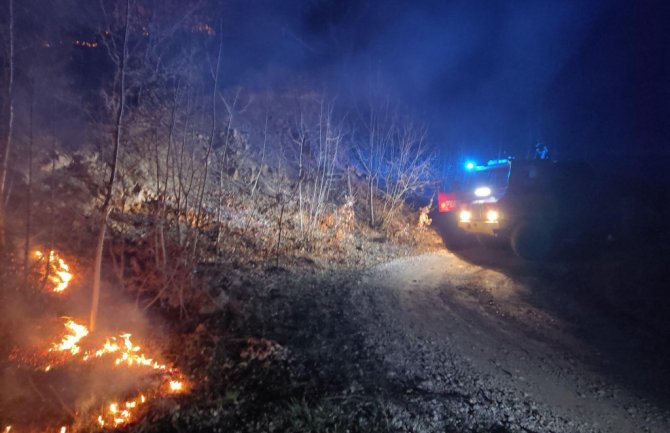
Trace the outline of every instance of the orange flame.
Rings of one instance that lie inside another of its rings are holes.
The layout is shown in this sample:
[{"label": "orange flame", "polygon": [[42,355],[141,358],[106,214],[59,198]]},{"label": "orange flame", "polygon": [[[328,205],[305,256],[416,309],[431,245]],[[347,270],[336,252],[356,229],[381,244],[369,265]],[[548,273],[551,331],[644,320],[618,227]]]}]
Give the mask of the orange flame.
[{"label": "orange flame", "polygon": [[146,398],[141,394],[127,401],[122,404],[115,402],[110,403],[107,407],[97,418],[98,425],[101,427],[108,425],[116,427],[121,427],[133,421],[135,413],[139,406],[146,402]]},{"label": "orange flame", "polygon": [[[146,368],[160,372],[160,384],[147,394],[139,394],[129,400],[108,402],[98,414],[91,417],[90,422],[95,423],[101,428],[119,428],[136,421],[141,407],[152,399],[170,394],[182,393],[188,390],[188,383],[177,369],[162,364],[142,353],[142,348],[131,340],[132,335],[128,333],[106,338],[104,344],[98,350],[80,347],[82,340],[90,334],[89,328],[70,318],[64,317],[65,335],[58,341],[52,343],[48,351],[61,353],[73,361],[87,362],[96,359],[112,359],[114,368]],[[49,288],[55,293],[61,293],[66,290],[73,277],[68,264],[54,251],[48,252],[48,258],[40,251],[35,251],[32,256],[38,261],[47,260],[46,266],[39,266],[42,279],[48,276],[47,281],[54,285]],[[49,364],[39,366],[45,373],[60,366],[63,362],[49,359]],[[71,426],[61,426],[59,433],[66,433]],[[1,433],[10,433],[12,426],[6,425]]]},{"label": "orange flame", "polygon": [[[88,329],[83,325],[76,323],[71,319],[67,318],[65,325],[71,333],[65,336],[61,342],[53,345],[50,351],[69,351],[72,355],[76,355],[82,350],[78,345],[79,341],[89,334]],[[47,366],[47,372],[49,367]]]},{"label": "orange flame", "polygon": [[122,343],[115,337],[108,338],[102,348],[84,355],[82,359],[87,361],[93,358],[99,358],[107,354],[119,353],[118,357],[114,360],[116,366],[120,365],[149,367],[155,370],[168,371],[168,367],[153,360],[140,353],[141,347],[133,344],[130,339],[133,334],[125,333],[120,335],[120,339],[123,339]]},{"label": "orange flame", "polygon": [[171,392],[176,393],[181,392],[184,388],[184,386],[183,382],[179,381],[170,381],[169,384],[170,390]]},{"label": "orange flame", "polygon": [[[64,292],[73,278],[73,275],[70,271],[69,265],[53,250],[49,252],[48,263],[48,279],[53,285],[52,291],[59,294]],[[38,250],[32,253],[36,260],[40,261],[44,259],[44,254]],[[42,273],[46,274],[47,270],[43,270]]]},{"label": "orange flame", "polygon": [[[114,366],[139,367],[145,367],[162,372],[167,375],[168,385],[165,392],[174,394],[184,392],[186,388],[186,382],[182,380],[178,370],[169,368],[165,364],[161,364],[141,353],[141,347],[132,342],[130,333],[124,333],[116,337],[107,338],[102,348],[94,351],[87,351],[82,354],[78,342],[89,334],[88,329],[68,318],[65,325],[70,331],[59,344],[54,344],[52,350],[56,350],[70,353],[84,362],[109,355],[115,355]],[[143,393],[122,403],[114,402],[109,403],[106,409],[97,418],[97,422],[100,427],[122,427],[134,421],[136,412],[142,404],[146,403],[147,399]],[[48,371],[52,366],[47,366],[44,371]]]}]

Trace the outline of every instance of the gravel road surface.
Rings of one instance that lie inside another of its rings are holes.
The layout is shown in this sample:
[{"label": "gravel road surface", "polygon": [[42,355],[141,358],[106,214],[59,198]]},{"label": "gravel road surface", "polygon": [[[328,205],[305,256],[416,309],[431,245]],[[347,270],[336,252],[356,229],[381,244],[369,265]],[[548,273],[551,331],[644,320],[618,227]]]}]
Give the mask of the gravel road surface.
[{"label": "gravel road surface", "polygon": [[[351,301],[367,343],[384,362],[379,367],[391,382],[398,384],[398,411],[416,419],[417,428],[432,431],[457,428],[462,431],[589,432],[670,432],[670,416],[665,403],[626,385],[608,373],[608,356],[581,338],[580,329],[585,326],[606,327],[596,315],[578,302],[546,288],[554,273],[528,273],[512,277],[504,273],[467,262],[447,250],[400,259],[377,266],[365,274],[351,294]],[[543,307],[559,302],[561,314],[556,313],[557,309]]]}]

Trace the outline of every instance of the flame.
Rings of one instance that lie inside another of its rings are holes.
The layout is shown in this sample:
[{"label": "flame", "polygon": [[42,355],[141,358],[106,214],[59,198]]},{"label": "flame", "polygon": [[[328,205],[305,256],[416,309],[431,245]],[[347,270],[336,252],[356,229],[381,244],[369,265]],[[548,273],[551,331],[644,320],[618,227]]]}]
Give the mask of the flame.
[{"label": "flame", "polygon": [[168,367],[155,361],[151,358],[146,357],[141,351],[140,347],[133,344],[130,338],[133,334],[125,333],[118,336],[122,340],[122,344],[117,337],[108,338],[102,348],[92,352],[86,353],[82,358],[83,361],[87,361],[93,358],[99,358],[107,354],[119,353],[113,364],[117,366],[121,365],[150,367],[155,370],[168,371]]},{"label": "flame", "polygon": [[[74,277],[70,270],[69,266],[55,251],[51,250],[49,253],[48,262],[48,271],[42,268],[40,272],[44,278],[48,272],[48,281],[53,284],[52,292],[59,294],[64,292]],[[33,256],[36,260],[41,261],[44,259],[44,253],[38,250],[33,252]]]},{"label": "flame", "polygon": [[183,390],[184,386],[184,384],[180,381],[170,381],[169,383],[170,391],[174,393],[180,392]]},{"label": "flame", "polygon": [[[65,326],[69,329],[71,333],[65,336],[61,342],[53,345],[50,351],[69,351],[72,355],[76,355],[82,350],[78,345],[79,341],[89,334],[89,330],[83,325],[76,323],[72,319],[66,318]],[[51,367],[47,366],[46,371]]]},{"label": "flame", "polygon": [[98,425],[101,427],[108,425],[112,425],[115,427],[121,427],[135,420],[134,414],[140,406],[147,401],[143,394],[141,394],[133,398],[122,403],[114,402],[110,403],[107,407],[97,418]]},{"label": "flame", "polygon": [[[97,422],[100,427],[110,426],[117,427],[122,427],[136,420],[136,414],[142,405],[144,405],[148,400],[144,394],[140,394],[122,403],[116,402],[109,403],[105,410],[97,416]],[[185,382],[181,380],[172,380],[168,381],[170,393],[178,393],[185,390]]]},{"label": "flame", "polygon": [[[188,383],[177,369],[158,362],[144,353],[142,347],[134,342],[130,333],[125,333],[105,338],[104,343],[96,349],[96,344],[82,344],[85,338],[90,336],[90,330],[84,325],[68,317],[64,317],[65,332],[63,337],[50,344],[48,352],[61,354],[65,358],[57,360],[50,358],[40,362],[37,367],[45,373],[60,368],[67,362],[109,362],[112,368],[145,368],[158,372],[158,383],[154,383],[154,389],[147,390],[128,399],[122,399],[106,402],[98,413],[89,413],[91,424],[101,428],[120,428],[138,420],[141,407],[154,399],[171,394],[185,392],[188,388]],[[33,251],[33,258],[40,262],[37,267],[43,279],[54,285],[49,288],[55,293],[61,293],[66,290],[73,277],[68,264],[53,250],[46,255],[40,251]],[[68,425],[60,427],[59,433],[66,433],[72,426]],[[6,425],[1,433],[10,433],[13,425]],[[54,431],[58,426],[52,426],[48,431]]]},{"label": "flame", "polygon": [[[167,392],[174,394],[184,392],[187,384],[182,379],[179,370],[168,368],[165,364],[161,364],[142,353],[142,348],[131,341],[132,333],[123,333],[116,337],[108,337],[100,349],[83,352],[77,344],[90,333],[86,327],[75,322],[71,319],[67,319],[65,325],[71,332],[63,338],[62,342],[53,346],[52,350],[68,352],[74,357],[84,362],[103,358],[109,355],[114,355],[113,363],[114,367],[130,367],[148,368],[160,371],[167,376]],[[141,405],[145,404],[149,400],[143,393],[135,397],[121,403],[115,401],[108,404],[106,408],[97,416],[97,424],[101,427],[109,426],[120,427],[127,425],[135,420],[135,415]],[[45,368],[46,372],[51,368],[50,364]]]}]

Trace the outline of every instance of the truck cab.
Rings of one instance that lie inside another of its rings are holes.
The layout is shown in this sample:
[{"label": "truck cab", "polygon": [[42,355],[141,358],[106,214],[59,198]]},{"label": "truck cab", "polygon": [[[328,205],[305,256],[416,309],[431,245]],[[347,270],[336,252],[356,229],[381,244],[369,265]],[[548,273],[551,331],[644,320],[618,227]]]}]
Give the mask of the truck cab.
[{"label": "truck cab", "polygon": [[473,163],[466,164],[466,170],[461,179],[453,182],[448,192],[438,192],[438,212],[443,213],[458,212],[463,206],[482,199],[489,200],[494,200],[503,195],[508,183],[511,161],[507,159],[489,161],[486,165],[482,165],[478,166]]},{"label": "truck cab", "polygon": [[443,190],[438,192],[438,217],[437,222],[444,236],[445,244],[452,249],[457,249],[470,244],[472,237],[459,227],[459,216],[462,210],[474,203],[483,202],[494,202],[503,196],[508,184],[511,162],[507,159],[491,160],[486,165],[478,165],[472,162],[466,163],[464,171]]}]

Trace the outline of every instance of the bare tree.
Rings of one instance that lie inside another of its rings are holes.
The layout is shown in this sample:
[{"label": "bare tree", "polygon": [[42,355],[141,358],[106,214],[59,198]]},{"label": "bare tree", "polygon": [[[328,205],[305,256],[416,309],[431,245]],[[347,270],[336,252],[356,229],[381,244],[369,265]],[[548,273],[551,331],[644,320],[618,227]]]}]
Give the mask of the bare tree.
[{"label": "bare tree", "polygon": [[26,284],[29,272],[30,242],[32,231],[32,205],[33,171],[33,158],[34,136],[34,88],[31,84],[30,97],[29,122],[29,128],[27,164],[26,195],[25,220],[24,251],[24,284]]},{"label": "bare tree", "polygon": [[398,121],[394,129],[392,144],[391,148],[384,163],[382,220],[384,224],[394,218],[399,208],[408,197],[412,193],[427,185],[430,180],[430,176],[432,164],[432,156],[428,154],[425,142],[427,131],[425,127],[418,125],[412,120],[407,117]]},{"label": "bare tree", "polygon": [[312,242],[331,195],[333,184],[333,180],[338,169],[338,161],[343,134],[341,125],[342,119],[336,121],[334,111],[334,102],[327,102],[324,97],[305,105],[300,106],[294,134],[292,138],[297,148],[298,180],[297,189],[299,216],[299,225],[302,238],[308,245]]},{"label": "bare tree", "polygon": [[102,262],[103,251],[108,219],[112,206],[112,199],[117,172],[118,157],[123,136],[124,118],[126,106],[126,75],[128,51],[128,44],[130,9],[130,0],[126,0],[122,34],[121,47],[118,52],[113,52],[108,46],[108,51],[117,68],[115,75],[118,79],[114,86],[115,114],[115,120],[113,138],[113,147],[109,177],[105,187],[104,201],[100,209],[100,217],[95,254],[92,290],[92,298],[89,327],[94,330],[96,325],[99,306]]},{"label": "bare tree", "polygon": [[210,165],[210,157],[213,149],[216,136],[217,114],[217,98],[219,85],[220,71],[223,43],[223,37],[221,34],[215,66],[212,73],[213,77],[213,90],[211,98],[211,129],[209,133],[204,161],[204,171],[198,193],[195,226],[192,253],[192,261],[194,259],[197,251],[198,238],[198,232],[203,216],[203,205],[207,187],[208,176]]},{"label": "bare tree", "polygon": [[[392,104],[388,99],[369,99],[367,109],[361,115],[364,134],[354,140],[353,150],[358,164],[362,169],[367,179],[367,202],[369,209],[369,222],[372,227],[387,225],[410,194],[425,186],[428,181],[433,158],[428,154],[425,141],[427,132],[425,127],[419,125],[407,115],[402,115],[400,109]],[[377,210],[378,202],[381,208]]]},{"label": "bare tree", "polygon": [[266,110],[264,128],[262,149],[261,158],[256,175],[253,177],[253,181],[251,190],[250,195],[252,199],[253,199],[261,174],[262,174],[265,161],[268,133],[268,127],[269,113],[267,109]]},{"label": "bare tree", "polygon": [[2,151],[2,162],[0,166],[0,252],[4,252],[6,245],[6,216],[7,176],[11,151],[14,126],[14,92],[15,70],[15,31],[14,0],[8,0],[9,40],[9,57],[8,61],[9,67],[9,77],[7,86],[8,106],[9,116],[8,114],[7,134],[4,147]]},{"label": "bare tree", "polygon": [[390,150],[394,134],[396,111],[388,99],[381,99],[370,98],[367,107],[359,113],[362,121],[363,129],[362,137],[355,140],[353,148],[358,164],[363,170],[367,180],[367,202],[369,210],[369,225],[374,228],[379,222],[376,214],[375,199],[378,190],[382,172],[387,159],[387,154]]},{"label": "bare tree", "polygon": [[314,162],[310,185],[311,193],[309,215],[311,225],[309,229],[311,233],[315,232],[320,219],[326,210],[326,203],[330,200],[335,173],[337,166],[343,134],[341,125],[334,120],[334,103],[327,103],[322,98],[319,102],[319,112],[317,128],[318,132],[314,157]]}]

